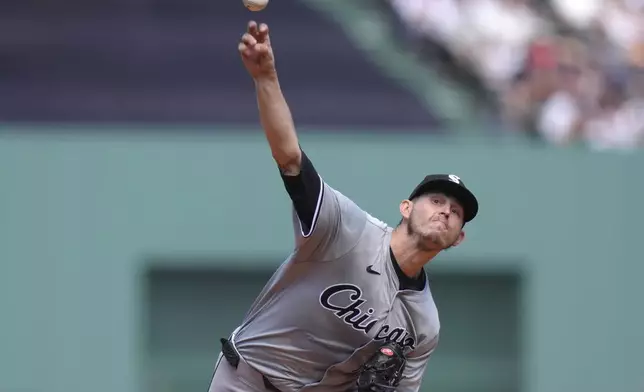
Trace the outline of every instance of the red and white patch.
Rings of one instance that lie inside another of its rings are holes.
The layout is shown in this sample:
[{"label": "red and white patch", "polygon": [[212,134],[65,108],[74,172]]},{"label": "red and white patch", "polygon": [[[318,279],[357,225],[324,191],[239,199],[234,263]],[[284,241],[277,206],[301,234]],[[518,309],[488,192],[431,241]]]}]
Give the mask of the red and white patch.
[{"label": "red and white patch", "polygon": [[390,357],[394,355],[394,353],[390,348],[386,348],[385,346],[385,348],[381,348],[380,351],[383,354]]}]

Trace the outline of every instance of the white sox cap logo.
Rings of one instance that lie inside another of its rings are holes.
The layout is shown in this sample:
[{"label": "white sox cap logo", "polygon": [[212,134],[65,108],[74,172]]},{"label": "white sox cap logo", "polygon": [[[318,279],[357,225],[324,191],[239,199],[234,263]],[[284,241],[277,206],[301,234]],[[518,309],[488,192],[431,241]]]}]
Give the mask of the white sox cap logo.
[{"label": "white sox cap logo", "polygon": [[451,174],[447,176],[451,181],[457,183],[455,184],[459,184],[461,183],[461,179],[458,176]]}]

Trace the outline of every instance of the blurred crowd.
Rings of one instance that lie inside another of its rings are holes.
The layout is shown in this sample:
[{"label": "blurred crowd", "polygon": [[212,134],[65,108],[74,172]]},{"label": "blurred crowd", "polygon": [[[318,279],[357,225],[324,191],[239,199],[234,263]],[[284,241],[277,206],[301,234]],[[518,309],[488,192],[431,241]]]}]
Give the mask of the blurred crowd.
[{"label": "blurred crowd", "polygon": [[466,69],[493,97],[505,129],[527,132],[559,145],[581,143],[595,149],[634,149],[644,145],[644,0],[386,0],[406,29],[417,40],[442,47],[448,52],[453,66]]}]

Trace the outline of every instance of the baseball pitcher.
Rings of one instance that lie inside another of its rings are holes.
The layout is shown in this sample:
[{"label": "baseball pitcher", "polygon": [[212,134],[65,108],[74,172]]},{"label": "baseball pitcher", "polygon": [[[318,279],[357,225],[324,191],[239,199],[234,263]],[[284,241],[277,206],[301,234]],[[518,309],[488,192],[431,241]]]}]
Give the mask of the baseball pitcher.
[{"label": "baseball pitcher", "polygon": [[442,250],[458,245],[464,238],[463,225],[475,218],[479,203],[458,176],[441,174],[427,175],[399,206],[402,219],[396,228],[391,227],[365,212],[351,200],[325,182],[300,146],[289,108],[280,89],[267,25],[250,22],[238,48],[245,67],[254,80],[262,126],[285,188],[292,202],[295,249],[274,274],[250,308],[242,322],[228,337],[221,339],[222,348],[208,392],[317,391],[321,392],[382,391],[414,392],[419,390],[428,359],[437,346],[440,323],[424,268]]}]

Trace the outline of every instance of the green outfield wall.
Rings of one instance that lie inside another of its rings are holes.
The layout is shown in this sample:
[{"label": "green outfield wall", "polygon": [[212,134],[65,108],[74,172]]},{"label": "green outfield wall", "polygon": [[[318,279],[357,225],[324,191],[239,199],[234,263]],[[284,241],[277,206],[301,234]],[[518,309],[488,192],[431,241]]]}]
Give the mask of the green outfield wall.
[{"label": "green outfield wall", "polygon": [[[289,202],[260,132],[229,132],[213,136],[202,132],[77,130],[27,133],[6,127],[0,137],[0,392],[74,392],[205,391],[217,350],[217,338],[235,325],[272,269],[287,255],[292,245]],[[306,133],[300,141],[326,181],[378,217],[394,225],[398,220],[397,204],[429,172],[457,173],[479,197],[482,212],[468,228],[466,243],[438,258],[429,269],[435,278],[446,340],[430,363],[426,391],[644,392],[644,258],[642,254],[644,207],[644,154],[595,153],[527,145],[520,141],[460,140],[431,137]]]}]

